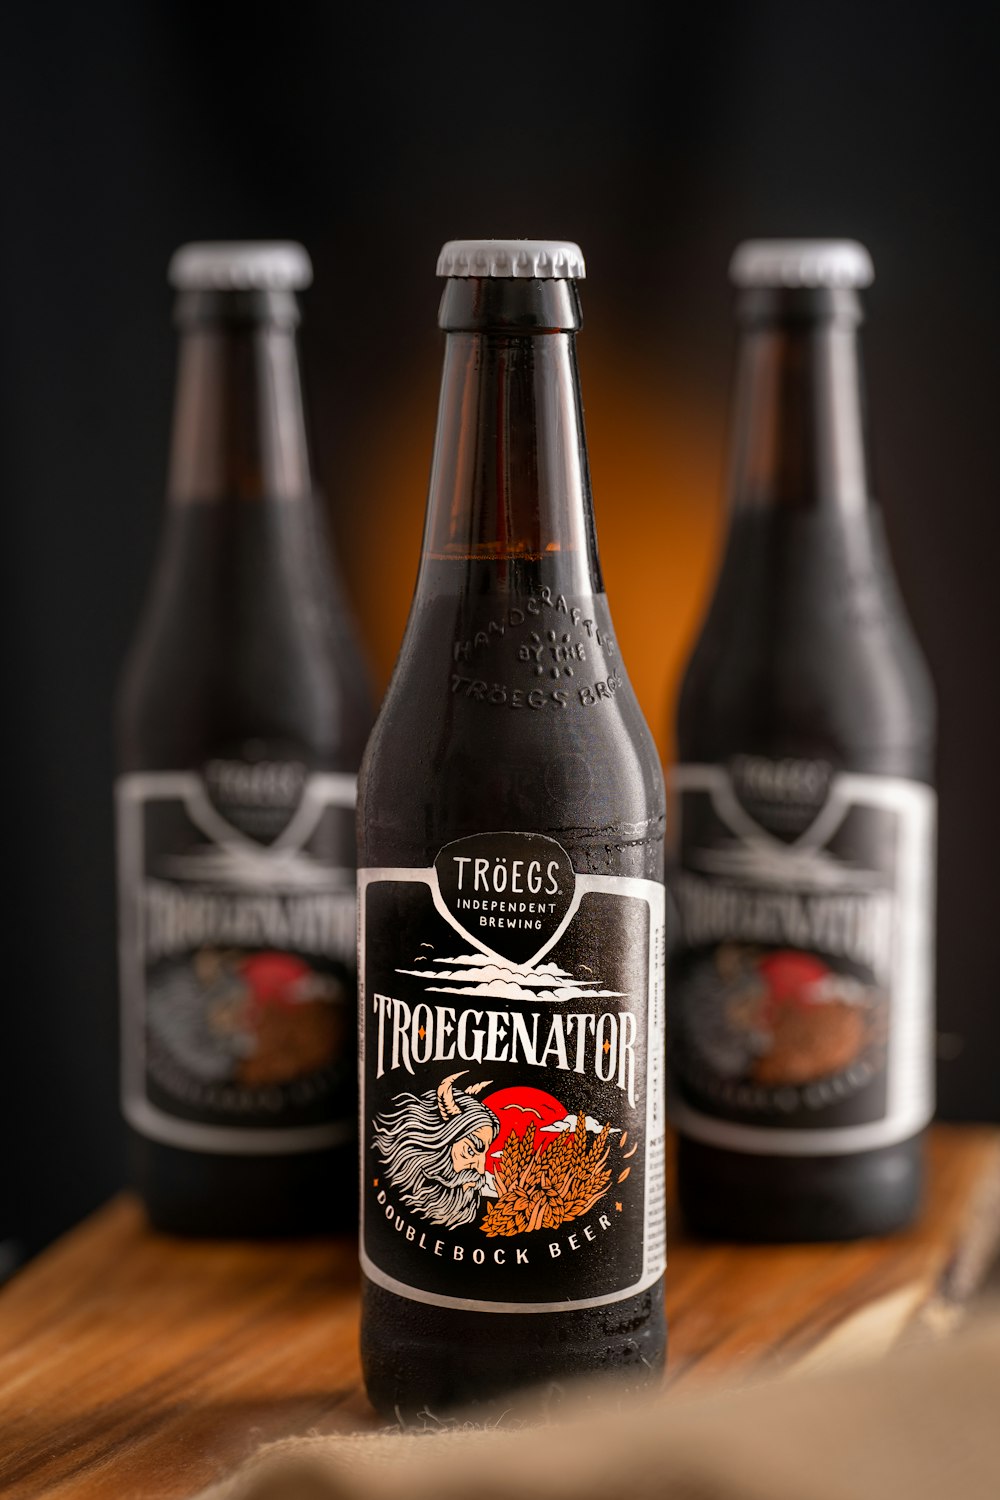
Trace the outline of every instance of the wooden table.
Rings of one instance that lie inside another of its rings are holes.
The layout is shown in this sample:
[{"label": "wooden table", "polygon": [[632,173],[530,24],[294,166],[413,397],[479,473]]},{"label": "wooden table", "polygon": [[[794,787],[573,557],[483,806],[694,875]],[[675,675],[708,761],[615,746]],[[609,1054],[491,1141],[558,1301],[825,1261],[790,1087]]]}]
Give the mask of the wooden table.
[{"label": "wooden table", "polygon": [[[122,1196],[38,1258],[0,1294],[0,1493],[8,1500],[55,1496],[76,1500],[157,1500],[185,1496],[232,1469],[261,1442],[299,1432],[376,1426],[361,1386],[357,1350],[357,1270],[354,1243],[347,1239],[278,1245],[182,1242],[151,1234],[135,1201]],[[703,1378],[804,1370],[841,1360],[877,1357],[902,1339],[948,1331],[985,1274],[1000,1244],[1000,1129],[938,1126],[932,1134],[930,1199],[922,1222],[904,1237],[847,1245],[768,1249],[701,1245],[674,1234],[668,1275],[669,1381],[686,1387]]]}]

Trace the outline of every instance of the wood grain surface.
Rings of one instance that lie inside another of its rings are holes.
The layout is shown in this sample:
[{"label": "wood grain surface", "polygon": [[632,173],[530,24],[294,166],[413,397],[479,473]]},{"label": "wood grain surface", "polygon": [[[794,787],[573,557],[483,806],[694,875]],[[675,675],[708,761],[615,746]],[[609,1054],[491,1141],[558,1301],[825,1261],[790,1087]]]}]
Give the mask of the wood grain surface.
[{"label": "wood grain surface", "polygon": [[[295,1433],[353,1430],[377,1425],[361,1387],[357,1348],[357,1266],[354,1242],[346,1239],[271,1245],[181,1242],[150,1233],[135,1201],[119,1197],[36,1260],[0,1294],[0,1493],[8,1500],[55,1496],[73,1500],[161,1500],[185,1496],[228,1472],[262,1442]],[[675,1386],[813,1369],[838,1362],[876,1358],[904,1338],[948,1332],[987,1271],[1000,1243],[1000,1129],[940,1126],[932,1132],[930,1192],[922,1221],[907,1235],[849,1245],[764,1248],[698,1244],[674,1233],[668,1274],[669,1380]]]}]

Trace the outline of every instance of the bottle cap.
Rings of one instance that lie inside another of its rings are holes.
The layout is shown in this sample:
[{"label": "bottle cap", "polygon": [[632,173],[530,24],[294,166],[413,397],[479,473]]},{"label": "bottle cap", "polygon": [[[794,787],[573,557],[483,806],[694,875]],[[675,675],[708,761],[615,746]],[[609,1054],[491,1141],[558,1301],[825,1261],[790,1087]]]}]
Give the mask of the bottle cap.
[{"label": "bottle cap", "polygon": [[169,262],[168,283],[180,290],[208,290],[231,291],[260,290],[296,290],[310,286],[313,277],[311,261],[305,247],[295,242],[201,242],[185,244],[177,249]]},{"label": "bottle cap", "polygon": [[571,241],[516,239],[487,239],[450,240],[442,248],[437,265],[437,275],[441,277],[464,277],[547,279],[581,279],[585,277],[585,262],[579,246]]},{"label": "bottle cap", "polygon": [[739,287],[858,288],[870,285],[874,279],[874,268],[868,250],[856,240],[779,239],[775,240],[749,240],[738,245],[731,259],[729,273],[731,281]]}]

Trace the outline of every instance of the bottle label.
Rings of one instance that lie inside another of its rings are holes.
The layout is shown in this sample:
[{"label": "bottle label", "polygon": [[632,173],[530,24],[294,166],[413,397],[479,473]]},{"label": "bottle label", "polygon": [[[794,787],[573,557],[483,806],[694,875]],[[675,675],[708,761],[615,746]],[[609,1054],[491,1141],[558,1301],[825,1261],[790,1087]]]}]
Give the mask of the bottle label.
[{"label": "bottle label", "polygon": [[561,844],[543,835],[503,832],[466,837],[442,847],[432,868],[368,869],[359,871],[362,1082],[362,1264],[369,1278],[399,1295],[439,1306],[519,1313],[602,1305],[640,1292],[661,1277],[665,1262],[663,1057],[663,887],[644,879],[577,874]]},{"label": "bottle label", "polygon": [[312,773],[299,762],[214,760],[198,772],[147,772],[122,776],[117,785],[123,1050],[123,1110],[134,1129],[156,1141],[205,1152],[264,1154],[319,1149],[353,1137],[357,1126],[354,1040],[356,905],[353,859],[355,777]]},{"label": "bottle label", "polygon": [[933,1025],[932,976],[935,798],[929,786],[909,780],[838,772],[823,761],[738,756],[726,765],[681,765],[674,771],[676,860],[669,882],[673,918],[668,966],[673,1122],[687,1135],[722,1148],[767,1154],[833,1154],[874,1149],[910,1137],[926,1124],[933,1111]]}]

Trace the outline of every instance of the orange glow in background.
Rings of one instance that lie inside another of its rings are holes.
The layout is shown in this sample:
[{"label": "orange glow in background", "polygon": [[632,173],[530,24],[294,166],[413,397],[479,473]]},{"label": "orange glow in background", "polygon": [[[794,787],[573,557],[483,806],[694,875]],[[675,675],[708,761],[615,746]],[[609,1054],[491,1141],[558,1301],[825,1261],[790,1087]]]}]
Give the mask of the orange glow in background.
[{"label": "orange glow in background", "polygon": [[[695,397],[661,369],[650,369],[631,351],[602,347],[591,340],[579,351],[600,556],[622,656],[663,758],[672,753],[674,698],[713,583],[723,512],[724,392],[713,405]],[[359,435],[354,465],[358,500],[351,516],[340,518],[349,535],[342,558],[379,694],[385,689],[403,634],[417,570],[436,417],[438,369],[422,368],[397,390],[385,389],[379,428]]]}]

